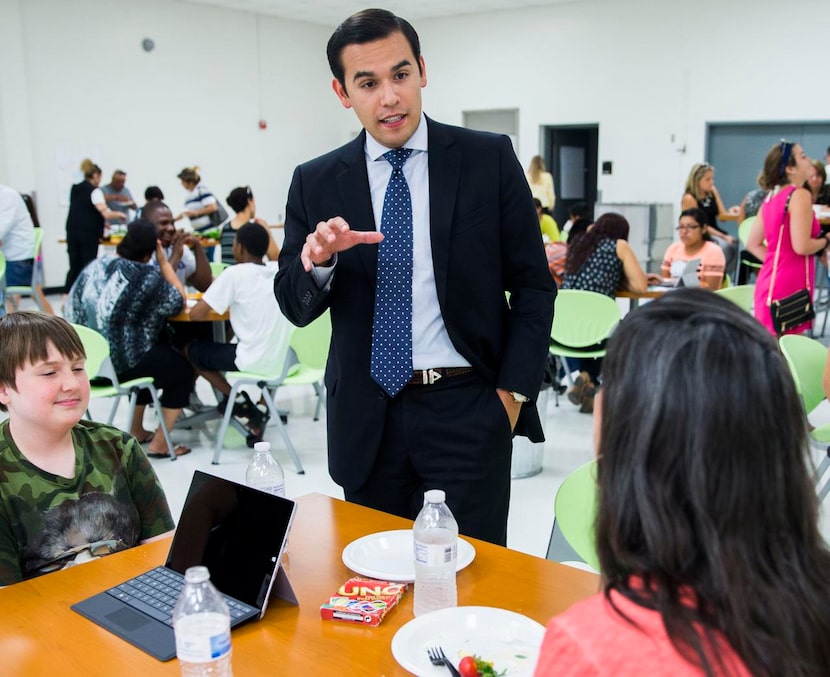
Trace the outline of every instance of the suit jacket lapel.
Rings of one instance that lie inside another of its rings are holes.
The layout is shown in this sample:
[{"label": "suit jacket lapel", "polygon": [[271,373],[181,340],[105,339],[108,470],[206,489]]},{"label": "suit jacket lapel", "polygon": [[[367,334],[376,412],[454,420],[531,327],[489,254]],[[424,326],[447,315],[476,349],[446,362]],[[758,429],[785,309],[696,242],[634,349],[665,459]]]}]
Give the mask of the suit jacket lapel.
[{"label": "suit jacket lapel", "polygon": [[428,161],[430,204],[430,233],[434,272],[439,303],[443,307],[446,296],[450,238],[452,227],[452,220],[460,176],[461,154],[453,147],[454,139],[446,127],[427,118],[428,128]]},{"label": "suit jacket lapel", "polygon": [[[337,176],[338,186],[342,202],[344,206],[343,215],[352,230],[370,231],[375,229],[375,224],[365,159],[365,129],[355,140],[345,146],[341,157],[342,169]],[[361,245],[354,248],[354,252],[365,268],[373,283],[376,277],[377,259],[377,246]]]}]

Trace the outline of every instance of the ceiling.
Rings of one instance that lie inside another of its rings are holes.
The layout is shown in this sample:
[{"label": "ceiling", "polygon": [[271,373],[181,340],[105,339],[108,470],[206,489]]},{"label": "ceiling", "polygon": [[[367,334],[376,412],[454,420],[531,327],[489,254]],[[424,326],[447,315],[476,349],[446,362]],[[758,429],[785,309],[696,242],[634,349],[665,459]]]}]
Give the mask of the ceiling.
[{"label": "ceiling", "polygon": [[334,27],[352,14],[363,9],[381,4],[385,8],[411,21],[415,20],[495,11],[514,10],[523,8],[548,6],[578,0],[501,0],[419,0],[415,2],[404,0],[386,0],[381,3],[374,3],[370,0],[178,0],[184,2],[213,5],[230,9],[250,12]]}]

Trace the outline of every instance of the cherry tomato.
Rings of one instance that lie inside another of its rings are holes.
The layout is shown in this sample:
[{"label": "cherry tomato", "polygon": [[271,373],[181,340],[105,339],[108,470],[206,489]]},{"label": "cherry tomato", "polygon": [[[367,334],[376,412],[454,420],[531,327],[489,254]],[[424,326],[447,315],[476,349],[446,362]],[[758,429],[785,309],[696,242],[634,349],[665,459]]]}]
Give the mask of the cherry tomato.
[{"label": "cherry tomato", "polygon": [[458,669],[462,677],[479,677],[479,673],[476,664],[475,659],[471,656],[466,656],[459,663]]}]

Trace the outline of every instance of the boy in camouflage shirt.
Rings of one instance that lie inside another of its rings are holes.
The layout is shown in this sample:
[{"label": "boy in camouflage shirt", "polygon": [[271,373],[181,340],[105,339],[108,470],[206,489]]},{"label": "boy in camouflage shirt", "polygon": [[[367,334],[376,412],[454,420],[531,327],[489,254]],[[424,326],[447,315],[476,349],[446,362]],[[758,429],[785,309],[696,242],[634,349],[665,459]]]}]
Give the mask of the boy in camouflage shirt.
[{"label": "boy in camouflage shirt", "polygon": [[131,547],[173,529],[173,522],[163,490],[143,450],[134,438],[112,427],[81,420],[89,402],[89,380],[84,368],[85,353],[78,335],[64,319],[39,313],[19,312],[0,318],[0,409],[8,411],[9,419],[0,423],[0,587],[81,561]]}]

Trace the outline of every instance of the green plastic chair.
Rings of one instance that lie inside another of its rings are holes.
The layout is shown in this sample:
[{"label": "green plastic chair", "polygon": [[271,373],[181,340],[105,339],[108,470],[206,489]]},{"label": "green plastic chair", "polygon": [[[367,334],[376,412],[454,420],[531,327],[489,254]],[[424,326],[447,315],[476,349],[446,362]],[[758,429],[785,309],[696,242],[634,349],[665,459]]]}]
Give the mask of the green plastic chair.
[{"label": "green plastic chair", "polygon": [[[822,376],[827,356],[827,348],[815,339],[800,335],[784,335],[779,342],[780,348],[788,364],[807,417],[825,398],[822,383]],[[821,487],[821,479],[830,466],[830,423],[814,428],[810,433],[811,441],[815,447],[825,450],[827,454],[816,471],[815,478],[820,503],[830,492],[830,477]]]},{"label": "green plastic chair", "polygon": [[[138,392],[143,389],[149,390],[158,415],[159,422],[168,447],[170,457],[174,462],[177,458],[171,438],[161,413],[161,406],[152,377],[143,377],[120,383],[111,362],[109,343],[105,337],[93,329],[73,323],[73,327],[81,339],[86,355],[86,370],[91,380],[95,378],[104,378],[109,380],[112,385],[90,385],[90,399],[106,398],[110,397],[115,398],[107,422],[108,426],[112,424],[122,397],[129,396],[128,425],[131,421],[136,407]],[[88,410],[87,415],[92,419]]]},{"label": "green plastic chair", "polygon": [[44,305],[42,293],[43,277],[43,273],[41,255],[41,249],[43,234],[42,228],[34,228],[35,238],[33,257],[34,262],[33,267],[31,285],[27,286],[10,286],[6,287],[6,295],[16,311],[17,305],[14,297],[19,296],[27,296],[32,298],[40,310],[47,313],[52,314],[52,309],[48,308]]},{"label": "green plastic chair", "polygon": [[742,279],[740,277],[741,266],[746,267],[756,271],[760,270],[762,264],[741,260],[740,255],[741,251],[746,250],[746,243],[750,232],[756,219],[755,215],[747,218],[739,225],[738,232],[738,237],[740,245],[738,252],[736,254],[737,263],[736,268],[736,280]]},{"label": "green plastic chair", "polygon": [[225,263],[219,262],[211,262],[209,263],[212,275],[215,279],[230,265]]},{"label": "green plastic chair", "polygon": [[731,286],[720,289],[715,292],[730,300],[750,314],[753,314],[755,284],[741,285]]},{"label": "green plastic chair", "polygon": [[[547,558],[556,561],[568,561],[573,559],[572,552],[576,553],[580,559],[598,571],[600,567],[595,544],[595,523],[597,507],[596,462],[590,461],[570,473],[558,490],[555,499],[555,518],[548,550]],[[563,537],[568,548],[562,548],[559,536]]]},{"label": "green plastic chair", "polygon": [[[568,357],[587,358],[596,358],[605,356],[606,352],[604,347],[599,347],[611,334],[621,319],[621,312],[616,300],[604,295],[593,292],[580,290],[559,290],[555,302],[554,317],[551,333],[550,353],[559,359]],[[570,370],[566,368],[568,381],[572,383]],[[555,400],[558,407],[558,392]]]},{"label": "green plastic chair", "polygon": [[[318,420],[324,397],[322,381],[325,370],[331,334],[330,312],[326,312],[307,326],[294,329],[290,338],[284,367],[279,374],[271,374],[251,372],[227,372],[226,377],[233,382],[227,401],[233,402],[243,385],[254,385],[261,390],[270,414],[270,419],[277,427],[298,474],[304,474],[305,472],[276,405],[276,393],[281,386],[308,384],[313,385],[318,398],[314,420]],[[230,424],[233,406],[227,406],[219,428],[212,464],[218,464],[224,444],[225,435]]]},{"label": "green plastic chair", "polygon": [[5,314],[5,289],[6,281],[5,277],[6,269],[6,260],[2,252],[0,252],[0,318]]}]

